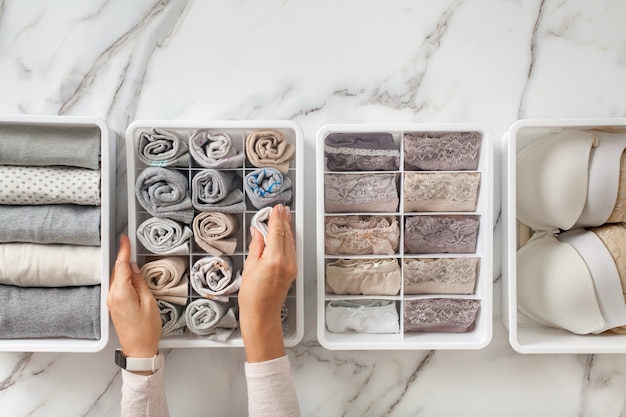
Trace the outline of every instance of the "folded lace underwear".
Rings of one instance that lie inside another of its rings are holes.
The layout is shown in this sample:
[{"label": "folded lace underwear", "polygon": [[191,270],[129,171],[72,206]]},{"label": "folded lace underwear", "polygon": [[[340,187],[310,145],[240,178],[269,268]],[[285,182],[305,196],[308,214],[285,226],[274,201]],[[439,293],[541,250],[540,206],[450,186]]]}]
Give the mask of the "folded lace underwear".
[{"label": "folded lace underwear", "polygon": [[517,251],[517,278],[518,310],[531,319],[546,326],[561,328],[577,334],[599,333],[612,329],[616,332],[623,332],[626,325],[626,305],[624,291],[626,280],[626,260],[623,254],[626,247],[626,229],[624,224],[613,224],[588,230],[576,229],[556,235],[544,231],[535,233],[529,241]]},{"label": "folded lace underwear", "polygon": [[334,294],[392,295],[398,295],[402,284],[402,274],[400,266],[396,258],[376,258],[374,259],[339,259],[333,262],[328,263],[326,267],[326,287],[327,293]]},{"label": "folded lace underwear", "polygon": [[145,165],[163,167],[172,166],[187,167],[190,162],[190,158],[186,141],[177,132],[159,128],[152,128],[140,134],[137,144],[137,154],[140,159]]},{"label": "folded lace underwear", "polygon": [[278,170],[274,168],[261,168],[248,173],[245,177],[245,192],[253,206],[258,209],[279,204],[288,204],[292,198],[292,182],[289,176],[283,174]]},{"label": "folded lace underwear", "polygon": [[205,169],[195,174],[192,179],[192,200],[194,208],[199,211],[214,211],[228,213],[241,213],[245,211],[245,200],[241,185],[241,178],[235,171],[224,171],[212,169]]},{"label": "folded lace underwear", "polygon": [[479,227],[479,220],[477,216],[464,216],[458,215],[442,216],[419,215],[407,217],[405,221],[405,225],[404,242],[407,252],[416,254],[425,253],[471,253],[475,252]]},{"label": "folded lace underwear", "polygon": [[480,180],[480,173],[467,172],[451,173],[435,173],[405,172],[404,177],[403,188],[404,212],[460,211],[474,211],[476,207]]},{"label": "folded lace underwear", "polygon": [[237,168],[243,166],[245,159],[245,154],[241,152],[233,145],[231,136],[224,132],[206,130],[201,129],[192,133],[190,137],[190,152],[195,162],[199,165],[206,168],[220,169]]},{"label": "folded lace underwear", "polygon": [[188,281],[187,266],[184,258],[180,257],[165,257],[146,263],[140,268],[148,287],[157,300],[161,299],[174,304],[181,305],[185,305],[187,301],[188,289]]},{"label": "folded lace underwear", "polygon": [[394,300],[331,300],[326,306],[326,326],[330,332],[338,333],[349,332],[380,334],[399,332],[399,317]]},{"label": "folded lace underwear", "polygon": [[445,294],[473,294],[476,281],[478,262],[478,258],[474,257],[461,257],[459,258],[405,258],[403,263],[404,281],[404,294],[432,294],[436,293]]},{"label": "folded lace underwear", "polygon": [[155,217],[161,217],[170,218],[188,224],[193,220],[193,208],[190,196],[188,190],[188,180],[183,174],[175,170],[159,167],[149,167],[140,172],[136,180],[135,189],[135,194],[140,205],[149,213]]},{"label": "folded lace underwear", "polygon": [[324,174],[324,189],[325,211],[330,213],[343,212],[397,212],[399,201],[397,186],[396,174]]},{"label": "folded lace underwear", "polygon": [[235,271],[232,260],[229,256],[209,256],[198,259],[191,268],[191,283],[194,290],[202,297],[223,302],[228,302],[228,296],[238,291],[240,287],[242,278],[241,271]]},{"label": "folded lace underwear", "polygon": [[379,133],[351,133],[335,132],[326,136],[325,141],[325,155],[327,159],[327,169],[334,171],[393,171],[399,168],[400,153],[398,145],[394,143],[392,134],[383,132]]},{"label": "folded lace underwear", "polygon": [[206,252],[217,257],[223,254],[231,255],[236,251],[237,243],[236,233],[239,229],[239,221],[236,215],[227,213],[213,212],[201,212],[193,219],[193,232],[195,242]]},{"label": "folded lace underwear", "polygon": [[166,255],[183,255],[189,253],[189,240],[192,235],[192,231],[188,226],[166,218],[151,217],[141,223],[137,230],[137,238],[146,249],[152,253]]},{"label": "folded lace underwear", "polygon": [[400,233],[398,221],[395,216],[357,215],[349,216],[329,216],[325,218],[325,246],[327,254],[344,255],[361,255],[365,254],[388,255],[396,253],[398,249]]},{"label": "folded lace underwear", "polygon": [[422,170],[435,171],[458,170],[476,170],[478,166],[482,136],[479,132],[427,132],[423,133],[404,133],[404,154],[405,170]]},{"label": "folded lace underwear", "polygon": [[435,332],[458,333],[467,332],[473,330],[477,314],[480,307],[480,301],[471,299],[426,298],[428,299],[413,299],[404,301],[404,332]]},{"label": "folded lace underwear", "polygon": [[289,161],[294,158],[296,149],[284,136],[281,132],[274,130],[267,130],[263,131],[255,131],[246,138],[246,154],[250,162],[254,167],[263,168],[270,167],[278,170],[285,175],[289,168]]},{"label": "folded lace underwear", "polygon": [[565,130],[559,133],[547,136],[535,141],[518,152],[516,162],[517,216],[520,221],[535,230],[545,230],[552,231],[599,226],[606,223],[626,222],[626,161],[624,155],[626,147],[626,133],[613,133],[594,131]]}]

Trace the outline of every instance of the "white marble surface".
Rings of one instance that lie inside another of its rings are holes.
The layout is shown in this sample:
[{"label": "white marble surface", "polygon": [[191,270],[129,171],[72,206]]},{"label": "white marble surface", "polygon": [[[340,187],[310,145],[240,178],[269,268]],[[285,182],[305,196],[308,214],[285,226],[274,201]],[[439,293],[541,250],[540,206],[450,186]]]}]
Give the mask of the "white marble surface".
[{"label": "white marble surface", "polygon": [[[0,114],[94,115],[102,118],[121,135],[133,119],[292,119],[304,128],[306,152],[313,154],[316,130],[328,122],[484,122],[498,139],[518,118],[626,117],[626,2],[619,0],[414,0],[408,1],[308,0],[179,0],[161,1],[91,0],[38,1],[0,0]],[[304,232],[306,310],[304,342],[289,351],[303,416],[626,416],[626,355],[519,355],[511,349],[500,319],[500,227],[495,227],[494,280],[494,332],[492,344],[480,351],[327,351],[317,344],[315,330],[315,225],[307,220]],[[0,416],[106,416],[119,414],[120,374],[111,361],[116,343],[114,336],[105,350],[97,354],[0,353]],[[167,353],[167,392],[172,416],[243,416],[247,411],[242,349],[231,349],[176,349]],[[314,161],[307,158],[304,167],[305,188],[314,188]],[[305,196],[306,219],[315,219],[313,192]],[[125,188],[125,159],[120,148],[118,186]],[[120,191],[118,231],[123,230],[126,200]],[[495,219],[500,211],[499,195],[496,191]]]}]

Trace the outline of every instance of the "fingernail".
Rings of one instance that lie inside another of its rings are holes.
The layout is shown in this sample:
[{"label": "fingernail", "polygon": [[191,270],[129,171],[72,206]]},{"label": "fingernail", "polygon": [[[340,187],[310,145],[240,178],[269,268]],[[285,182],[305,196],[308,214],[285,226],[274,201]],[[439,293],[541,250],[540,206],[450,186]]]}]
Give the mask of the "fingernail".
[{"label": "fingernail", "polygon": [[133,273],[137,274],[141,273],[141,271],[137,264],[134,262],[132,262],[131,265],[131,269]]}]

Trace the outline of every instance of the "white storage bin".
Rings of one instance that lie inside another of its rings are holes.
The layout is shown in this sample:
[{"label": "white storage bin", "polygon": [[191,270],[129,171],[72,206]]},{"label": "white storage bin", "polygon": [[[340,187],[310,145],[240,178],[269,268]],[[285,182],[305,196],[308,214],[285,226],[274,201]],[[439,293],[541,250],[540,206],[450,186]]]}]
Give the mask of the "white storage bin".
[{"label": "white storage bin", "polygon": [[502,157],[503,180],[502,184],[503,202],[503,240],[505,249],[503,253],[503,285],[502,289],[503,311],[503,323],[508,328],[510,345],[518,352],[528,354],[553,353],[626,353],[626,335],[605,332],[601,334],[579,335],[562,329],[544,326],[530,319],[518,311],[517,251],[520,247],[520,239],[527,239],[528,229],[517,221],[517,197],[516,184],[517,178],[516,161],[517,153],[528,145],[548,135],[555,134],[568,129],[626,132],[626,119],[587,119],[567,120],[549,119],[547,120],[520,120],[513,124],[503,136]]},{"label": "white storage bin", "polygon": [[[139,173],[148,167],[137,155],[137,142],[142,132],[152,128],[159,128],[175,132],[188,142],[191,134],[198,129],[208,129],[230,135],[234,148],[245,153],[245,138],[254,131],[271,129],[281,132],[289,142],[295,146],[296,151],[294,159],[290,161],[287,176],[292,180],[293,199],[289,205],[292,211],[297,253],[298,275],[287,295],[286,304],[288,315],[283,327],[285,346],[290,347],[299,343],[303,335],[303,273],[302,260],[303,238],[303,201],[302,197],[303,135],[301,128],[295,123],[290,121],[186,121],[140,120],[132,123],[126,131],[128,195],[128,226],[131,245],[131,259],[137,262],[140,267],[149,261],[171,255],[157,255],[146,250],[136,237],[137,227],[146,219],[152,217],[139,203],[135,195],[135,182]],[[238,328],[225,342],[207,340],[186,329],[182,335],[162,337],[159,344],[160,348],[199,347],[239,347],[244,345]],[[236,213],[240,229],[236,232],[237,242],[235,253],[231,256],[235,270],[241,270],[246,256],[250,238],[249,232],[250,220],[257,211],[246,195],[245,200],[246,207],[244,213]],[[195,243],[193,235],[190,240],[190,253],[186,255],[176,255],[184,259],[189,269],[198,258],[210,256]],[[203,168],[192,159],[185,167],[167,167],[183,174],[187,178],[190,195],[192,178]],[[243,167],[239,168],[217,169],[221,171],[234,171],[243,179],[248,172],[255,169],[246,157]],[[188,286],[187,302],[201,298],[193,289],[190,282]],[[237,292],[228,297],[230,306],[237,308]],[[194,209],[194,215],[200,212]]]},{"label": "white storage bin", "polygon": [[[100,133],[100,202],[101,206],[100,229],[101,261],[100,304],[100,338],[95,340],[65,338],[0,339],[0,351],[49,352],[96,352],[102,350],[108,342],[109,336],[109,316],[106,304],[106,299],[108,292],[113,250],[115,246],[115,217],[116,205],[115,201],[116,167],[116,144],[115,135],[100,118],[88,117],[62,116],[35,116],[17,115],[0,117],[0,129],[7,126],[60,127],[68,129],[90,127],[98,129]],[[72,149],[67,149],[68,153],[72,153]]]},{"label": "white storage bin", "polygon": [[[317,333],[320,342],[326,349],[341,350],[462,349],[479,349],[488,345],[492,335],[492,257],[493,213],[492,143],[491,134],[485,126],[477,124],[335,124],[325,126],[318,132],[316,145],[317,207]],[[457,132],[477,132],[481,138],[478,168],[470,171],[452,171],[480,173],[480,180],[476,208],[471,211],[408,212],[404,210],[403,189],[404,173],[409,172],[431,173],[451,171],[416,171],[405,168],[403,140],[404,133]],[[455,258],[461,257],[478,258],[478,268],[474,290],[471,294],[445,294],[437,293],[414,295],[405,293],[403,284],[397,295],[341,295],[326,292],[326,265],[339,259],[363,259],[384,258],[397,260],[401,266],[406,259]],[[326,252],[325,220],[333,216],[354,215],[369,215],[392,216],[397,219],[400,227],[400,241],[398,250],[392,255],[334,255]],[[398,210],[391,212],[374,212],[370,211],[343,213],[330,212],[325,209],[325,175],[339,173],[377,175],[383,173],[393,173],[396,177],[399,200]],[[468,216],[479,219],[478,235],[475,250],[468,253],[411,254],[404,250],[404,225],[407,218],[422,215]],[[400,152],[399,169],[390,171],[330,171],[325,154],[325,138],[332,133],[367,133],[390,133]],[[405,301],[418,299],[443,298],[479,301],[480,305],[473,328],[469,331],[456,333],[434,332],[405,332],[403,314]],[[399,317],[398,331],[391,333],[332,332],[328,328],[326,318],[326,306],[333,300],[353,301],[364,300],[392,300]]]}]

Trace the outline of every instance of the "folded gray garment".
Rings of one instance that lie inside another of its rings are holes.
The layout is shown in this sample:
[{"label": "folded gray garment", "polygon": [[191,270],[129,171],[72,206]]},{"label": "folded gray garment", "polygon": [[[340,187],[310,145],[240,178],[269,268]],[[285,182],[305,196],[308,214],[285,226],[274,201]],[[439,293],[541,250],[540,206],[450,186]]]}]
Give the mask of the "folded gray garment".
[{"label": "folded gray garment", "polygon": [[0,205],[0,243],[15,242],[28,242],[44,244],[55,243],[77,245],[100,246],[100,229],[101,211],[99,206],[67,205],[16,206]]},{"label": "folded gray garment", "polygon": [[325,155],[327,159],[327,166],[329,170],[336,171],[395,171],[399,168],[400,154],[399,146],[394,142],[392,134],[387,132],[334,132],[325,137]]},{"label": "folded gray garment", "polygon": [[101,131],[97,126],[23,125],[0,125],[0,165],[50,166],[59,165],[85,168],[95,170],[99,169],[100,157]]},{"label": "folded gray garment", "polygon": [[139,174],[136,180],[135,189],[135,193],[139,203],[149,213],[154,216],[168,218],[190,224],[193,219],[193,207],[188,191],[188,183],[186,177],[181,173],[177,171],[160,167],[148,167]]},{"label": "folded gray garment", "polygon": [[100,205],[100,171],[87,169],[62,166],[12,166],[0,165],[0,204],[13,205],[75,204],[84,205]]},{"label": "folded gray garment", "polygon": [[50,338],[63,337],[95,340],[100,339],[100,285],[90,286],[54,288],[40,288],[34,287],[26,288],[7,285],[0,285],[0,339],[30,338]]},{"label": "folded gray garment", "polygon": [[152,217],[144,221],[137,229],[137,237],[144,247],[149,251],[156,254],[179,255],[189,254],[189,240],[192,236],[192,232],[190,228],[173,220],[164,218]]},{"label": "folded gray garment", "polygon": [[237,168],[243,166],[245,159],[245,154],[236,149],[233,145],[231,137],[225,132],[202,130],[197,130],[190,136],[190,152],[194,160],[201,166],[208,168]]},{"label": "folded gray garment", "polygon": [[280,204],[288,204],[292,198],[292,183],[290,178],[274,168],[261,168],[247,174],[245,178],[245,190],[248,197],[255,208],[259,209]]},{"label": "folded gray garment", "polygon": [[164,300],[157,300],[157,304],[160,313],[162,325],[162,336],[173,336],[182,335],[186,325],[184,313],[184,307],[170,303]]},{"label": "folded gray garment", "polygon": [[158,128],[153,128],[141,133],[137,142],[137,154],[140,160],[145,164],[149,166],[165,167],[170,166],[187,167],[190,162],[190,158],[187,143],[176,132]]},{"label": "folded gray garment", "polygon": [[245,211],[244,195],[241,186],[241,177],[232,171],[220,171],[212,169],[207,169],[199,172],[192,178],[192,196],[194,208],[200,211],[213,211],[227,213],[241,213]]},{"label": "folded gray garment", "polygon": [[202,336],[208,339],[223,342],[227,340],[238,326],[236,315],[234,310],[230,308],[228,303],[223,303],[207,299],[198,299],[188,304],[185,311],[185,319],[189,330],[195,334]]}]

